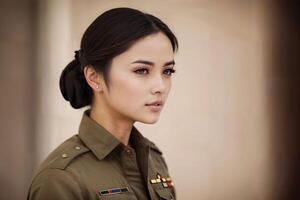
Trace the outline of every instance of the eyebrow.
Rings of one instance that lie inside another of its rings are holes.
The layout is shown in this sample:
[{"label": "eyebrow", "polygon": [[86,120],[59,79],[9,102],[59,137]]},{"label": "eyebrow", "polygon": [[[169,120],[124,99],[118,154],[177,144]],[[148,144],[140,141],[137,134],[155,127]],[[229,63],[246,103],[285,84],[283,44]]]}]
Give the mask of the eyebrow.
[{"label": "eyebrow", "polygon": [[[144,60],[137,60],[131,63],[132,64],[137,63],[146,64],[152,66],[154,66],[154,63],[150,61]],[[173,64],[171,65],[175,65],[175,61],[173,60],[168,62],[166,62],[163,66],[163,67]]]}]

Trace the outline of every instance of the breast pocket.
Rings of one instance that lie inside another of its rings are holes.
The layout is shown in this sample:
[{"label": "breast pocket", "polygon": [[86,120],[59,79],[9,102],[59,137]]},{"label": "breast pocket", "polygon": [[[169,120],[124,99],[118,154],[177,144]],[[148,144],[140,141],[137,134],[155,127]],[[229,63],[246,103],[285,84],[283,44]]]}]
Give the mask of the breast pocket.
[{"label": "breast pocket", "polygon": [[172,194],[170,190],[166,188],[161,188],[163,189],[155,189],[156,194],[159,196],[159,199],[166,200],[175,200],[175,198]]}]

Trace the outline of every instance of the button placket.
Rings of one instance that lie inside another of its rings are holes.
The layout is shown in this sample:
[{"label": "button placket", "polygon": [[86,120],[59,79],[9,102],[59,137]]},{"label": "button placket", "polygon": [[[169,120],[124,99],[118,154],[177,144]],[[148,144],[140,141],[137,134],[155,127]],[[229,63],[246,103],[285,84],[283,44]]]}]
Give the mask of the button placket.
[{"label": "button placket", "polygon": [[137,164],[136,155],[133,149],[130,148],[132,147],[126,147],[123,151],[122,159],[125,165],[126,166],[132,168],[137,168]]}]

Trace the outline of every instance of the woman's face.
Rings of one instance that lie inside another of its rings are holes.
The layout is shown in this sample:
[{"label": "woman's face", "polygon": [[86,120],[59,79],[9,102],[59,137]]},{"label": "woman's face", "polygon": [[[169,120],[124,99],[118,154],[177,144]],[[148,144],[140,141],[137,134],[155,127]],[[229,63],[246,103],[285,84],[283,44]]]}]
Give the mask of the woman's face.
[{"label": "woman's face", "polygon": [[174,66],[174,55],[171,43],[167,36],[160,32],[145,37],[139,40],[125,52],[115,57],[112,62],[109,74],[110,78],[109,92],[105,86],[103,93],[107,105],[115,113],[134,122],[139,121],[145,123],[155,123],[158,119],[161,111],[154,111],[151,107],[145,105],[157,101],[166,102],[171,87],[172,75],[172,69]]}]

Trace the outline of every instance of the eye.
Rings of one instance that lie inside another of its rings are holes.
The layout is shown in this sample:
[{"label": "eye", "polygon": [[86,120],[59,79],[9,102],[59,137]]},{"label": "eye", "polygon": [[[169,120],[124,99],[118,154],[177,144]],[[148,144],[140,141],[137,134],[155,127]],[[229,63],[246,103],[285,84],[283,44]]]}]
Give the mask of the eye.
[{"label": "eye", "polygon": [[138,74],[146,74],[142,72],[148,71],[149,70],[145,68],[141,68],[134,71],[134,72]]},{"label": "eye", "polygon": [[168,76],[170,76],[174,73],[175,73],[176,70],[172,69],[174,68],[171,68],[164,70],[170,73],[167,73]]},{"label": "eye", "polygon": [[[141,68],[134,71],[134,72],[138,74],[143,75],[148,73],[148,69],[146,68]],[[174,68],[171,68],[164,70],[164,72],[167,76],[171,76],[174,72],[175,73],[176,70],[172,69]]]}]

